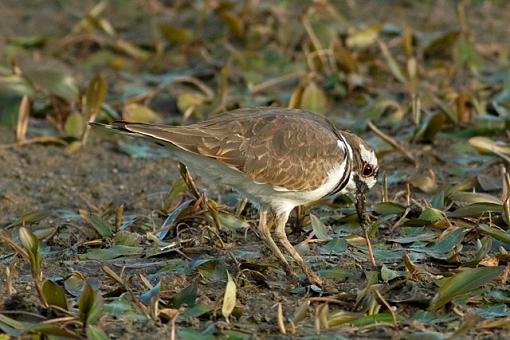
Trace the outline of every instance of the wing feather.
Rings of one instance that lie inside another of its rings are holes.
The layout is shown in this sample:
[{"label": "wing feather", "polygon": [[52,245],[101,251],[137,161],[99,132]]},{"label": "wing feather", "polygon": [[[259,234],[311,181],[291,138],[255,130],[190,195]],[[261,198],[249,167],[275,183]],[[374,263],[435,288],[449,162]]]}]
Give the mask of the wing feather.
[{"label": "wing feather", "polygon": [[342,162],[346,156],[344,150],[338,147],[338,136],[332,124],[324,118],[306,111],[268,108],[257,108],[231,111],[206,121],[186,126],[173,126],[119,122],[124,130],[172,144],[181,149],[215,159],[241,171],[256,182],[269,184],[288,190],[314,190],[326,181],[327,174],[334,166]]}]

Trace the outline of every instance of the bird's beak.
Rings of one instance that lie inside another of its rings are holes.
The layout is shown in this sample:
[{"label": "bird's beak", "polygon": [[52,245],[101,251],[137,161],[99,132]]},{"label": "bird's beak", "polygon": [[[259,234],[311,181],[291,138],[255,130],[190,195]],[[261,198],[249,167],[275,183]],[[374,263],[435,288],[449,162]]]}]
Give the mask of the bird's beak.
[{"label": "bird's beak", "polygon": [[369,190],[369,188],[367,184],[358,177],[354,175],[354,179],[356,187],[357,193],[359,193],[366,194]]},{"label": "bird's beak", "polygon": [[365,219],[364,221],[365,205],[365,195],[369,190],[367,184],[360,179],[355,176],[354,178],[356,186],[355,203],[356,210],[360,224],[364,226]]},{"label": "bird's beak", "polygon": [[365,193],[360,191],[359,190],[355,197],[356,203],[355,201],[355,206],[358,218],[360,225],[364,226],[365,220],[364,221],[365,205]]}]

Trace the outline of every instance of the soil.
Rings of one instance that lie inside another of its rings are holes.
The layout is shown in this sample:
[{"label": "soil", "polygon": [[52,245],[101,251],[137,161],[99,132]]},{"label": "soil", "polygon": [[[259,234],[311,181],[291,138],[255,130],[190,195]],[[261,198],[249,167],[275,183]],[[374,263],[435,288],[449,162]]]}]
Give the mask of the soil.
[{"label": "soil", "polygon": [[[197,300],[212,309],[205,318],[195,317],[178,324],[178,328],[196,327],[201,329],[214,328],[217,335],[223,330],[235,330],[261,339],[287,337],[279,334],[277,323],[277,304],[282,303],[286,317],[291,318],[305,298],[320,295],[308,286],[288,280],[283,271],[270,269],[272,260],[252,227],[244,233],[222,233],[223,247],[220,241],[202,228],[194,229],[184,226],[182,237],[192,239],[191,244],[183,247],[180,253],[163,254],[153,258],[127,258],[104,260],[78,259],[85,251],[82,242],[93,241],[87,222],[67,222],[58,211],[75,212],[82,210],[100,213],[110,206],[117,207],[123,204],[125,213],[130,216],[146,216],[160,222],[158,212],[179,174],[177,163],[167,158],[135,158],[119,151],[118,138],[93,135],[87,145],[76,152],[68,153],[63,146],[48,144],[36,144],[4,147],[15,140],[13,130],[0,127],[0,227],[6,227],[15,222],[24,214],[36,211],[46,211],[50,215],[32,225],[38,231],[67,229],[52,238],[43,261],[44,275],[61,282],[73,272],[79,272],[99,285],[106,302],[111,302],[125,291],[100,269],[105,265],[123,274],[130,288],[137,293],[147,290],[140,280],[140,275],[147,277],[152,284],[161,280],[161,297],[168,299],[194,282],[198,285]],[[397,8],[394,1],[367,1],[365,6],[352,6],[344,15],[352,22],[376,23],[390,22],[427,31],[445,31],[455,27],[455,7],[446,1],[397,1]],[[7,37],[23,36],[38,31],[42,35],[49,35],[72,28],[69,18],[74,14],[60,11],[57,5],[46,6],[44,1],[25,1],[7,0],[0,4],[0,35]],[[197,269],[183,273],[165,269],[176,260],[208,259],[220,263],[232,273],[238,273],[238,306],[242,306],[233,323],[226,323],[221,315],[221,307],[225,286],[225,281],[203,280]],[[488,1],[470,14],[468,24],[479,42],[509,44],[508,25],[509,2]],[[0,268],[0,310],[23,311],[37,314],[41,312],[28,265],[20,259],[14,274],[15,294],[9,295],[5,265]],[[328,259],[328,265],[349,270],[352,276],[347,280],[328,281],[322,289],[328,295],[344,296],[347,305],[353,305],[359,290],[366,285],[363,268],[368,265],[366,258],[357,253]],[[172,328],[171,322],[135,321],[119,318],[105,318],[102,327],[109,336],[116,339],[143,339],[168,338]],[[363,329],[321,329],[321,336],[336,338],[398,338],[408,336],[410,329],[393,330],[389,325]],[[313,317],[298,326],[294,336],[316,338]],[[262,252],[261,256],[245,262],[235,257],[242,252]],[[138,244],[147,249],[150,244],[145,238],[148,229],[140,229]],[[222,193],[228,192],[220,187],[208,193],[212,199],[222,199]],[[79,8],[89,8],[96,1],[74,1]],[[6,253],[0,254],[0,263],[7,263],[13,254],[2,248]],[[291,242],[296,243],[303,240],[301,233],[295,233],[290,236]],[[381,190],[380,184],[374,191],[372,198],[379,197]],[[313,247],[306,255],[312,257],[317,254],[317,248]],[[41,25],[41,22],[57,22],[63,25]],[[411,316],[414,311],[411,307],[404,312]],[[0,38],[0,55],[5,44]],[[254,226],[256,214],[251,213],[252,221]],[[393,194],[403,188],[393,188]],[[25,319],[35,321],[29,314]],[[250,272],[250,266],[258,269]],[[203,186],[198,179],[198,188]]]}]

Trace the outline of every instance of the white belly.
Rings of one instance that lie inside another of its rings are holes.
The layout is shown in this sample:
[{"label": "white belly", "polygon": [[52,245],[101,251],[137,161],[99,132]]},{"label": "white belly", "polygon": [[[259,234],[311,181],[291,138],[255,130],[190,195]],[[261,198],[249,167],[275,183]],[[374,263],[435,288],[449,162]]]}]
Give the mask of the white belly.
[{"label": "white belly", "polygon": [[277,214],[284,213],[288,213],[296,206],[305,204],[319,199],[325,196],[332,191],[340,180],[346,168],[347,163],[345,160],[330,171],[326,182],[316,189],[312,191],[291,191],[284,188],[274,188],[273,186],[263,183],[257,183],[240,171],[220,162],[210,158],[183,151],[174,147],[172,153],[176,159],[182,162],[191,170],[192,174],[200,176],[205,182],[225,184],[245,196],[256,204],[264,208],[272,207]]}]

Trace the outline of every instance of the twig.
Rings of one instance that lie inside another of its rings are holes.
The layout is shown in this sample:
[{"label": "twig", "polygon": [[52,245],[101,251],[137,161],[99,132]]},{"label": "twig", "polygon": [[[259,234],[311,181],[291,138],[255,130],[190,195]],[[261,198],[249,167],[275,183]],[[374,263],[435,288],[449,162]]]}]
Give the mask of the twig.
[{"label": "twig", "polygon": [[389,144],[400,152],[417,167],[418,163],[415,157],[395,140],[390,136],[386,134],[379,129],[370,121],[368,121],[367,124],[368,126],[376,135]]},{"label": "twig", "polygon": [[307,299],[311,302],[324,302],[342,305],[346,305],[347,303],[348,302],[344,301],[329,297],[312,297]]},{"label": "twig", "polygon": [[393,325],[396,329],[398,323],[397,318],[393,309],[379,291],[374,287],[374,291],[377,296],[386,307],[390,313],[392,318],[393,324]]},{"label": "twig", "polygon": [[292,73],[268,80],[261,83],[253,86],[251,89],[251,93],[254,94],[265,90],[272,87],[288,81],[300,78],[305,74],[301,71],[297,71]]},{"label": "twig", "polygon": [[399,220],[394,223],[389,229],[390,233],[394,233],[392,232],[403,223],[411,209],[410,207],[407,207],[403,214],[402,215],[399,219]]},{"label": "twig", "polygon": [[281,303],[278,303],[277,308],[277,322],[279,330],[281,334],[286,334],[286,329],[284,321],[282,305]]},{"label": "twig", "polygon": [[368,253],[372,266],[376,269],[377,265],[374,255],[371,243],[365,223],[365,197],[363,193],[360,193],[356,199],[355,205],[358,218],[362,231],[363,231],[365,240],[367,244]]},{"label": "twig", "polygon": [[7,149],[13,147],[26,145],[30,144],[41,143],[48,143],[52,142],[57,144],[66,145],[67,145],[67,142],[66,142],[60,138],[56,137],[48,136],[43,136],[41,137],[37,137],[30,139],[21,141],[17,143],[3,144],[0,145],[0,149]]}]

